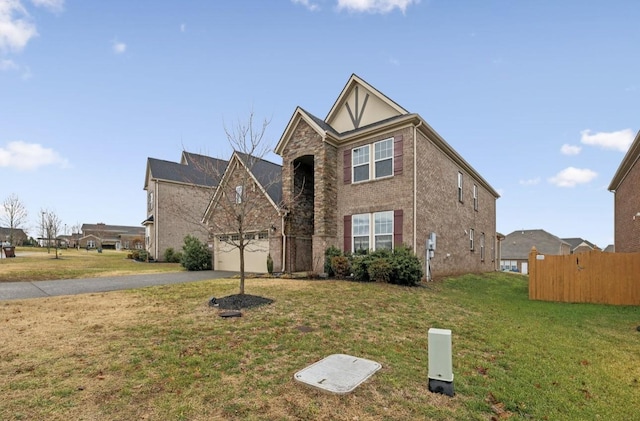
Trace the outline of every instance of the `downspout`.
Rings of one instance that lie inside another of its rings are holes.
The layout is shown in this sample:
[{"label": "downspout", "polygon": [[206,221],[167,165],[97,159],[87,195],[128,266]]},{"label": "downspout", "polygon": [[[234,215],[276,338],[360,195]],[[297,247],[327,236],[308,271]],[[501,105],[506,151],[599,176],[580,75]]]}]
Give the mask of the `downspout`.
[{"label": "downspout", "polygon": [[286,256],[286,235],[284,230],[285,228],[285,223],[284,219],[285,217],[285,213],[281,214],[281,219],[282,251],[282,263],[281,272],[284,273],[285,271],[286,266],[285,262]]},{"label": "downspout", "polygon": [[421,119],[418,124],[414,126],[413,141],[413,167],[414,171],[413,180],[413,231],[413,243],[412,247],[415,253],[417,250],[417,189],[417,128],[423,124]]},{"label": "downspout", "polygon": [[153,225],[154,229],[154,242],[153,246],[154,250],[154,258],[157,262],[158,258],[158,252],[159,234],[157,217],[159,216],[158,193],[159,188],[157,179],[154,185],[153,211],[154,217],[154,221]]}]

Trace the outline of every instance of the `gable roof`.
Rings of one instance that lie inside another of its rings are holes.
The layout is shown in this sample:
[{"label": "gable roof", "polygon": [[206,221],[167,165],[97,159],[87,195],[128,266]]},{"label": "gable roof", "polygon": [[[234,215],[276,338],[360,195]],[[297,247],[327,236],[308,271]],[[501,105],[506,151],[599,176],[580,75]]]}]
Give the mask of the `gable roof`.
[{"label": "gable roof", "polygon": [[562,238],[562,240],[570,244],[571,248],[571,250],[575,250],[577,247],[582,246],[587,246],[591,248],[591,249],[595,249],[598,248],[596,245],[588,241],[581,238]]},{"label": "gable roof", "polygon": [[259,187],[274,208],[278,209],[282,199],[282,166],[252,155],[246,154],[235,150],[229,161],[225,171],[221,178],[213,195],[202,217],[202,223],[212,211],[219,198],[222,193],[221,189],[225,187],[225,181],[229,178],[236,167],[234,161],[239,162],[244,169]]},{"label": "gable roof", "polygon": [[629,149],[625,155],[612,180],[608,188],[609,191],[615,192],[623,181],[629,172],[634,166],[640,158],[640,131],[638,131],[634,140]]},{"label": "gable roof", "polygon": [[[352,74],[324,121],[298,106],[292,116],[274,150],[277,154],[281,155],[300,122],[304,121],[321,136],[322,140],[335,146],[349,142],[360,140],[364,137],[405,127],[414,127],[433,143],[446,155],[475,179],[496,198],[500,197],[496,190],[453,148],[419,115],[409,112],[356,75]],[[356,99],[357,88],[361,88],[374,97],[369,104],[379,104],[379,110],[374,113],[379,119],[353,122],[358,107],[365,105],[359,94]],[[333,124],[338,118],[339,111],[343,113],[343,119],[346,114],[342,107],[347,108],[346,104],[348,100],[352,100],[353,110],[348,110],[349,118],[353,123],[354,127],[341,131],[337,130]]]},{"label": "gable roof", "polygon": [[534,229],[532,230],[518,230],[508,234],[502,242],[501,251],[502,259],[527,259],[530,251],[535,246],[539,254],[557,255],[561,254],[563,244],[569,249],[571,245],[558,237],[547,232],[541,229]]},{"label": "gable roof", "polygon": [[110,225],[99,223],[97,224],[82,224],[81,231],[85,236],[89,233],[97,232],[106,235],[116,236],[121,235],[140,235],[144,236],[145,232],[144,227],[133,226]]},{"label": "gable roof", "polygon": [[147,187],[150,179],[162,180],[172,182],[188,184],[200,186],[212,187],[217,185],[227,165],[227,161],[202,155],[191,153],[184,151],[182,155],[180,163],[152,158],[148,158],[147,163],[147,170],[145,182],[145,190]]}]

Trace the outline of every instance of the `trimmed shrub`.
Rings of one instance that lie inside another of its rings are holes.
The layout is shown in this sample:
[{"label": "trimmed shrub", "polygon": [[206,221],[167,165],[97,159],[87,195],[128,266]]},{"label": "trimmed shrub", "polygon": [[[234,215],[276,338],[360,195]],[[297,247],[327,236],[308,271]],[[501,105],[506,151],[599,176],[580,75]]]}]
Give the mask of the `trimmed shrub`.
[{"label": "trimmed shrub", "polygon": [[187,235],[184,240],[183,250],[181,264],[186,270],[190,271],[211,270],[212,268],[212,256],[206,244],[204,244],[197,238],[190,235]]},{"label": "trimmed shrub", "polygon": [[422,264],[410,247],[404,246],[398,246],[393,251],[393,273],[390,282],[395,284],[411,286],[417,285],[421,280],[424,273]]},{"label": "trimmed shrub", "polygon": [[175,250],[171,247],[170,247],[165,250],[163,257],[164,257],[164,261],[168,263],[180,263],[182,258],[182,253],[180,252],[175,252]]},{"label": "trimmed shrub", "polygon": [[324,270],[330,277],[336,275],[335,271],[334,271],[332,263],[332,259],[335,257],[343,256],[342,251],[338,248],[334,246],[329,246],[325,251],[325,257]]},{"label": "trimmed shrub", "polygon": [[391,264],[388,258],[382,257],[374,258],[370,263],[367,270],[369,275],[370,280],[376,282],[390,282],[391,278],[393,274],[393,269]]},{"label": "trimmed shrub", "polygon": [[350,271],[350,266],[348,258],[343,256],[335,256],[331,258],[331,263],[330,267],[335,276],[343,278],[349,275]]},{"label": "trimmed shrub", "polygon": [[353,274],[354,280],[362,282],[370,282],[371,280],[369,276],[368,268],[372,260],[371,256],[366,252],[359,252],[351,256],[351,267]]},{"label": "trimmed shrub", "polygon": [[267,270],[270,275],[274,274],[273,273],[273,269],[274,265],[273,260],[270,254],[268,254],[267,259]]}]

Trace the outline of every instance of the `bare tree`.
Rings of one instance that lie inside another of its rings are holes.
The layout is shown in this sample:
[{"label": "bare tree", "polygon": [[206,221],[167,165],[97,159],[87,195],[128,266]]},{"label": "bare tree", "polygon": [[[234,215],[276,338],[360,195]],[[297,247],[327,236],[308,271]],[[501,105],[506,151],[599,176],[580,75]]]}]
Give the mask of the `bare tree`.
[{"label": "bare tree", "polygon": [[[279,188],[281,177],[281,167],[263,160],[270,148],[265,139],[266,130],[270,122],[265,119],[261,124],[255,125],[253,111],[246,121],[239,121],[231,128],[225,127],[226,138],[234,150],[234,153],[223,176],[220,181],[205,215],[205,219],[211,235],[218,234],[220,239],[239,252],[240,268],[240,294],[245,294],[245,251],[254,251],[261,233],[269,233],[277,220],[279,203],[274,203],[267,198],[268,191],[274,187]],[[256,179],[256,173],[261,173],[261,180]],[[262,166],[258,171],[258,166]]]},{"label": "bare tree", "polygon": [[55,258],[58,259],[58,250],[59,246],[57,238],[60,232],[62,224],[61,220],[57,214],[53,211],[49,210],[42,210],[43,218],[43,231],[46,236],[48,251],[50,251],[51,244],[53,240],[55,251]]},{"label": "bare tree", "polygon": [[5,199],[2,205],[4,212],[0,216],[0,222],[9,228],[9,242],[11,245],[15,245],[14,241],[15,239],[14,231],[18,229],[22,228],[27,219],[28,213],[26,208],[15,192],[14,193]]}]

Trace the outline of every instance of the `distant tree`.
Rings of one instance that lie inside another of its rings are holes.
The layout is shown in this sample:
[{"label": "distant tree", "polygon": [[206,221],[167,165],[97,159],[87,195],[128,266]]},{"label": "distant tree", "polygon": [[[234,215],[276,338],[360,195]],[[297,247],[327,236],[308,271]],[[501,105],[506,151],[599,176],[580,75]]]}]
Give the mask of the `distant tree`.
[{"label": "distant tree", "polygon": [[56,259],[58,258],[58,251],[59,245],[57,239],[61,229],[62,224],[61,220],[57,214],[53,211],[49,210],[50,211],[42,211],[43,215],[43,231],[46,237],[48,251],[50,251],[51,244],[53,243],[55,249]]},{"label": "distant tree", "polygon": [[7,197],[2,204],[3,210],[2,214],[0,214],[0,222],[9,228],[9,238],[8,240],[11,245],[15,245],[15,238],[14,231],[18,229],[22,228],[27,219],[28,213],[26,208],[23,203],[15,193]]}]

